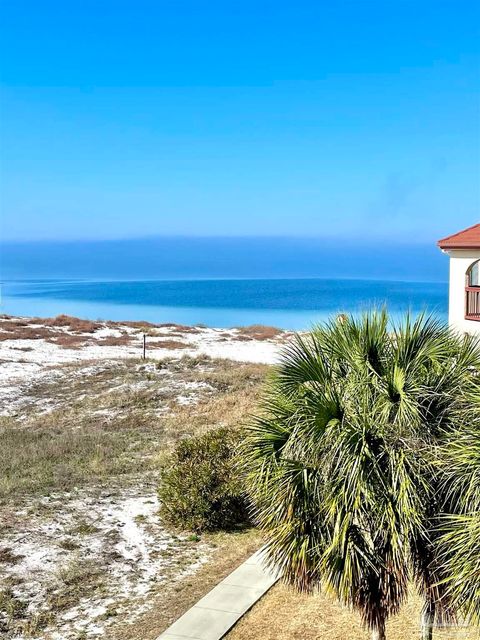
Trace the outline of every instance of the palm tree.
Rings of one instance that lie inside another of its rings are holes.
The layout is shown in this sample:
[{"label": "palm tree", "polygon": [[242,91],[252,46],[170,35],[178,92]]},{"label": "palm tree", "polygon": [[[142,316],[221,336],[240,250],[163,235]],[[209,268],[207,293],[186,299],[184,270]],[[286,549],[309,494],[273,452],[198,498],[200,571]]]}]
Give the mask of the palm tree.
[{"label": "palm tree", "polygon": [[[446,358],[429,368],[424,384],[429,390],[430,403],[427,418],[433,437],[425,449],[426,459],[431,463],[423,467],[423,475],[430,492],[425,502],[424,525],[411,540],[411,549],[414,577],[424,598],[424,606],[422,614],[422,640],[432,640],[434,623],[452,622],[456,621],[459,604],[449,584],[450,568],[440,556],[446,543],[442,540],[445,530],[445,512],[452,514],[459,513],[460,501],[453,498],[453,487],[458,485],[456,478],[460,470],[453,461],[457,458],[457,453],[462,433],[469,430],[479,423],[480,417],[479,375],[480,371],[480,341],[472,336],[455,336],[451,334],[447,339],[450,351]],[[450,545],[455,544],[455,538],[450,536]],[[459,486],[456,497],[462,492]]]},{"label": "palm tree", "polygon": [[450,598],[469,621],[480,624],[480,419],[475,408],[480,404],[480,379],[476,378],[473,389],[471,409],[467,424],[462,423],[456,434],[447,444],[443,460],[444,468],[444,491],[447,497],[445,516],[441,519],[439,527],[441,550],[440,558],[446,578],[443,584]]},{"label": "palm tree", "polygon": [[257,522],[266,535],[268,560],[281,571],[285,580],[306,591],[323,586],[346,604],[356,608],[375,639],[384,639],[386,618],[397,612],[406,598],[411,569],[426,600],[425,637],[430,637],[432,621],[451,614],[450,601],[439,583],[443,577],[442,568],[436,561],[435,544],[429,530],[439,511],[434,497],[438,467],[432,454],[433,446],[453,428],[449,405],[462,403],[461,397],[454,399],[464,377],[480,363],[480,355],[469,342],[458,338],[432,319],[421,317],[389,332],[386,312],[373,312],[358,320],[350,317],[315,328],[308,337],[299,336],[285,351],[265,393],[262,410],[249,427],[244,448],[244,456]]}]

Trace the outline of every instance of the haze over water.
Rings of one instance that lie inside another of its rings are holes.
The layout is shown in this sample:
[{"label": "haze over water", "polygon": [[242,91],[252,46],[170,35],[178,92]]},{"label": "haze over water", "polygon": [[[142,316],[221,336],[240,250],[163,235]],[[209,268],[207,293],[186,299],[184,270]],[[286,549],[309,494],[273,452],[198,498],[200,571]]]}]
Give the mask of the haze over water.
[{"label": "haze over water", "polygon": [[433,245],[396,246],[385,244],[376,247],[349,243],[341,245],[334,240],[265,238],[165,238],[147,240],[59,243],[12,243],[2,246],[2,314],[50,316],[62,313],[95,319],[130,319],[214,326],[235,326],[251,324],[266,324],[301,330],[340,312],[358,313],[374,306],[386,305],[394,319],[409,310],[415,314],[423,311],[432,312],[444,321],[447,313],[447,260]]}]

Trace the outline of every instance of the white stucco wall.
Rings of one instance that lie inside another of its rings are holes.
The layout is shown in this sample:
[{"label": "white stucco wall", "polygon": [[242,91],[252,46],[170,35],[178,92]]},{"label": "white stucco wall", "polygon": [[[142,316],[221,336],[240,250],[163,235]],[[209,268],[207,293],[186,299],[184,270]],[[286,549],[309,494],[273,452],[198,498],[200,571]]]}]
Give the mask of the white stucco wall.
[{"label": "white stucco wall", "polygon": [[480,322],[465,319],[465,293],[466,273],[469,268],[476,260],[480,259],[480,248],[473,250],[450,250],[447,252],[450,257],[449,303],[449,324],[458,331],[472,333],[476,333],[480,334]]}]

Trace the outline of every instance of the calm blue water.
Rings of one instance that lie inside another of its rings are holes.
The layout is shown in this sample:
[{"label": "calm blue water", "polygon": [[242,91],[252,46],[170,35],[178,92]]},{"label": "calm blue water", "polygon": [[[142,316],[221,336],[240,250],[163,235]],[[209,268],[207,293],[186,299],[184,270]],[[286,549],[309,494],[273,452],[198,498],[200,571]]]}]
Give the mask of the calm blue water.
[{"label": "calm blue water", "polygon": [[3,313],[43,316],[50,316],[62,313],[94,319],[130,319],[225,327],[261,323],[299,330],[339,312],[359,312],[373,305],[386,305],[395,318],[409,309],[415,314],[426,309],[446,320],[447,300],[448,259],[437,249],[434,242],[424,245],[402,245],[301,238],[152,238],[134,240],[100,241],[4,243],[0,247]]},{"label": "calm blue water", "polygon": [[62,313],[93,319],[140,320],[225,327],[262,323],[292,329],[308,328],[311,324],[342,312],[358,313],[374,305],[385,305],[394,319],[409,310],[414,314],[424,311],[432,312],[446,322],[447,312],[447,283],[432,283],[342,279],[309,279],[156,280],[118,281],[68,280],[55,279],[41,280],[20,280],[4,282],[1,312],[14,315],[52,316]]}]

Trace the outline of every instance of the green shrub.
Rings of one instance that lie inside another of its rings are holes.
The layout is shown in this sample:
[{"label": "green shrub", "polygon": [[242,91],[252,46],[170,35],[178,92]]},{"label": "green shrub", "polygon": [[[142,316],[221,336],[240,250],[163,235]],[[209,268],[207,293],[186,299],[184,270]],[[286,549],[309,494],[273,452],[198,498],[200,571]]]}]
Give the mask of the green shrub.
[{"label": "green shrub", "polygon": [[240,432],[221,428],[199,436],[183,440],[179,443],[162,470],[162,477],[159,489],[160,511],[163,520],[175,526],[198,532],[202,531],[227,530],[248,522],[247,502],[236,460],[236,452],[241,439]]}]

